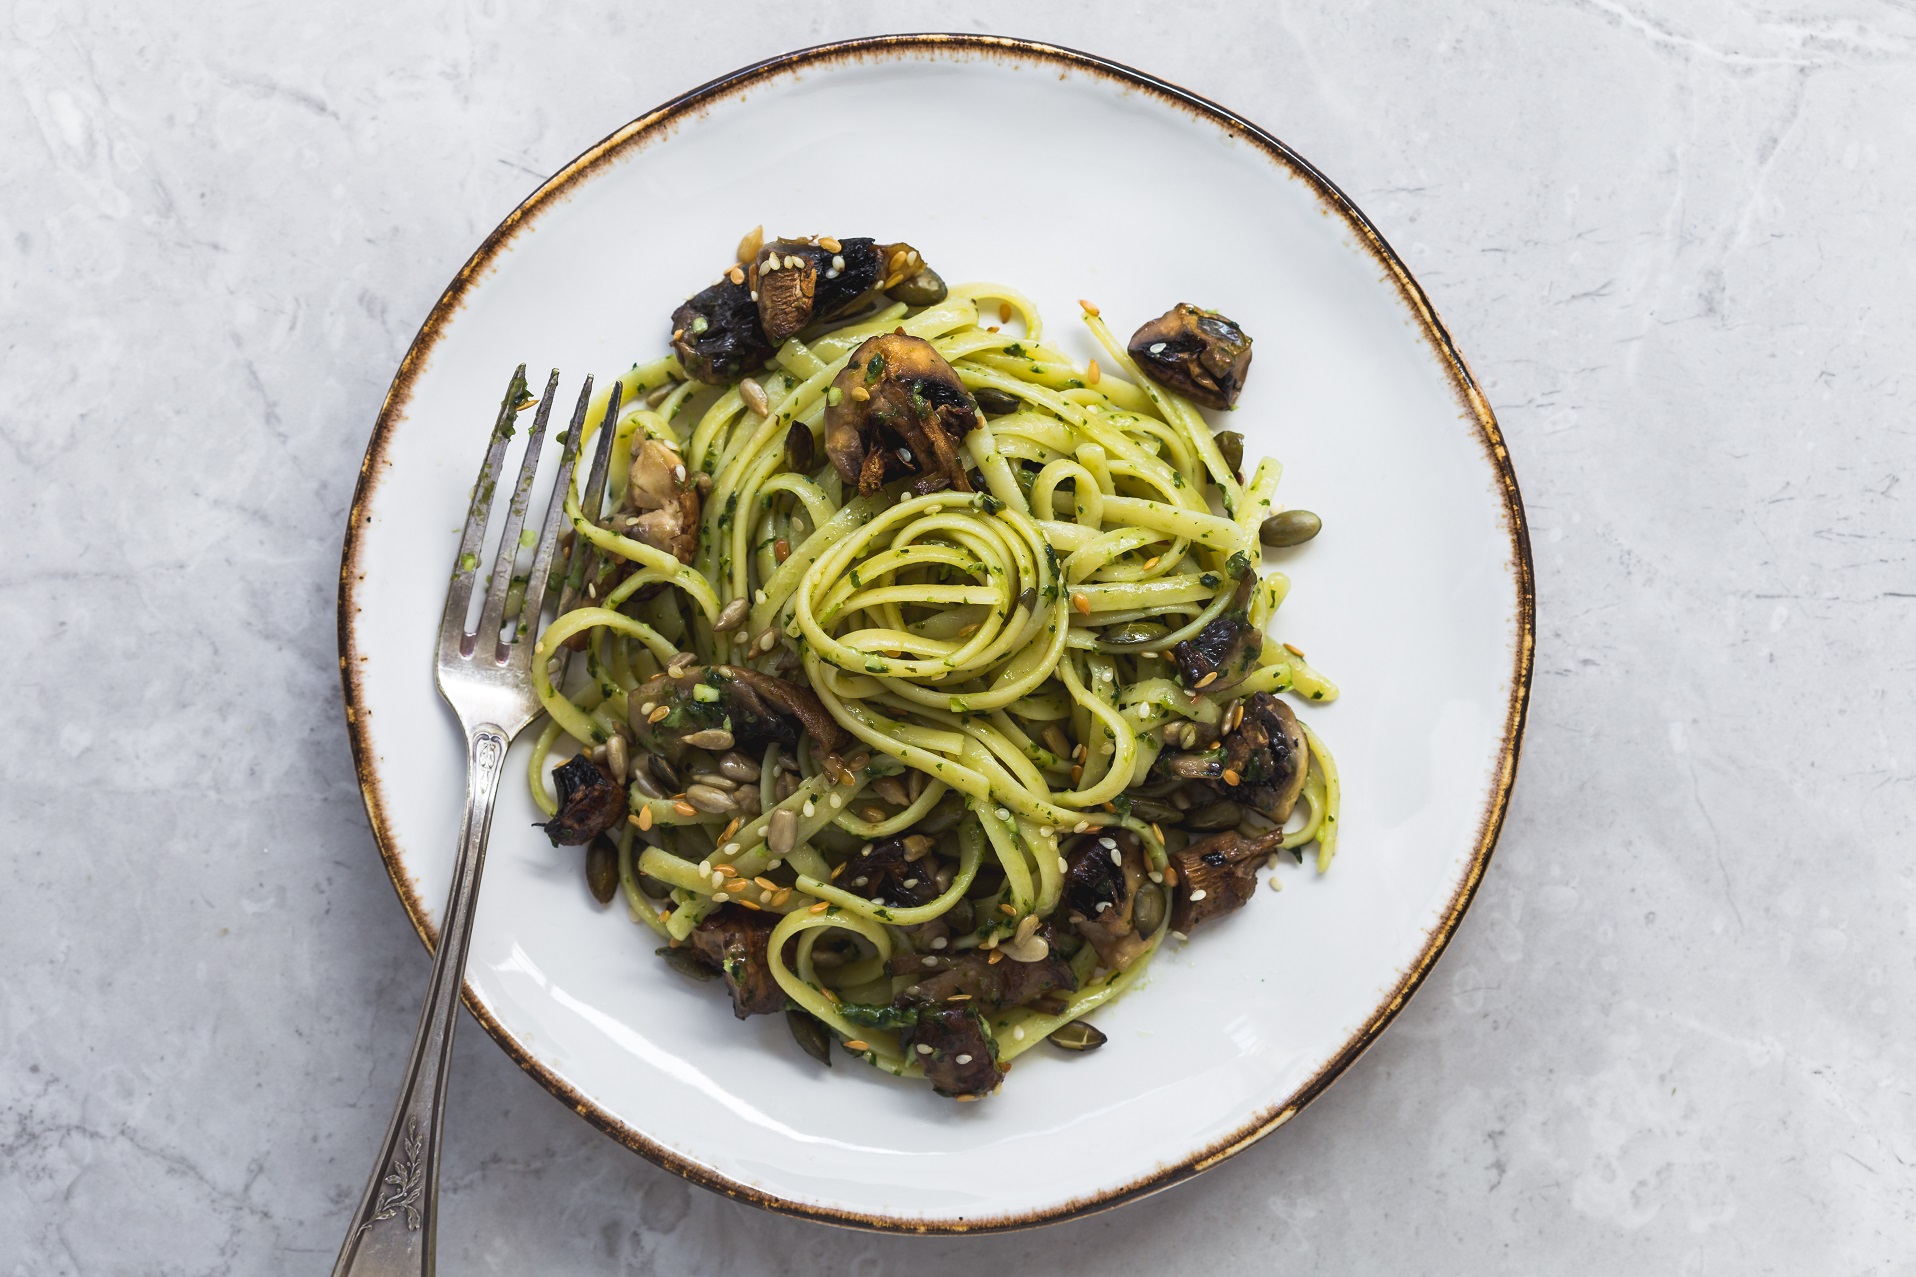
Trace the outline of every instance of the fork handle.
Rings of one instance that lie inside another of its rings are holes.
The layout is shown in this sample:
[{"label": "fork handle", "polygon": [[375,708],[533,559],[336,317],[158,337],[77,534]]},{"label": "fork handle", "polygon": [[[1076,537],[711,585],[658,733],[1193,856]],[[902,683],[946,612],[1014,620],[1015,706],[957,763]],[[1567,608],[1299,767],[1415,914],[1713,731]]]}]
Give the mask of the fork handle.
[{"label": "fork handle", "polygon": [[333,1271],[333,1277],[431,1277],[435,1270],[436,1205],[446,1081],[486,844],[508,740],[505,730],[484,722],[468,729],[468,780],[459,849],[424,1006],[395,1110],[370,1178]]}]

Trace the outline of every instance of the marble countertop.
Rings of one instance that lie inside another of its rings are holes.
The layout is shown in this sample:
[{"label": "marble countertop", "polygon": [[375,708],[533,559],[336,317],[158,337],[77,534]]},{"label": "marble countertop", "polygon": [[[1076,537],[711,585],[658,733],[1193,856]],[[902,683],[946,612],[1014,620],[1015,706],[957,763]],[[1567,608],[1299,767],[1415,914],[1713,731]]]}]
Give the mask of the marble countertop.
[{"label": "marble countertop", "polygon": [[[1140,66],[1232,105],[1321,165],[1375,219],[1428,289],[1501,416],[1535,539],[1541,643],[1521,775],[1501,847],[1473,910],[1424,991],[1364,1060],[1282,1132],[1195,1183],[1103,1216],[1020,1235],[932,1240],[862,1236],[775,1217],[691,1188],[595,1134],[468,1024],[458,1047],[439,1236],[445,1273],[1154,1272],[1916,1273],[1916,862],[1909,854],[1916,799],[1916,427],[1901,383],[1916,340],[1916,11],[1862,0],[1490,0],[1478,6],[987,2],[963,7],[971,27],[1068,43]],[[16,735],[0,765],[0,1275],[326,1272],[388,1113],[427,966],[372,850],[339,715],[333,612],[341,524],[374,412],[418,321],[473,245],[544,175],[636,113],[702,80],[775,52],[928,16],[890,6],[310,2],[300,5],[11,1],[0,18],[0,351],[0,629],[15,645],[0,682]]]}]

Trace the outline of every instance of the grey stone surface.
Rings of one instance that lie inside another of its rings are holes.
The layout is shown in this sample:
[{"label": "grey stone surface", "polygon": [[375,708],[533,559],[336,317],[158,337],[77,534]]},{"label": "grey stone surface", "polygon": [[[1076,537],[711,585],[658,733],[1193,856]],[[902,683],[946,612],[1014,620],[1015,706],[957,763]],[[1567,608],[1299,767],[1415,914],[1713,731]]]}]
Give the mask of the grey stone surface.
[{"label": "grey stone surface", "polygon": [[792,46],[901,26],[963,25],[1057,40],[1137,64],[1242,109],[1320,164],[1369,211],[1428,287],[1503,418],[1534,523],[1542,634],[1524,767],[1502,846],[1476,906],[1426,989],[1364,1062],[1280,1134],[1190,1186],[1088,1221],[992,1239],[871,1238],[777,1218],[690,1188],[594,1134],[468,1025],[458,1052],[441,1237],[445,1273],[1429,1272],[1916,1273],[1916,959],[1911,817],[1916,758],[1916,434],[1905,384],[1916,333],[1916,11],[1862,0],[1487,0],[1487,4],[970,4],[950,14],[893,5],[219,3],[14,2],[0,7],[0,536],[0,687],[11,728],[0,787],[0,1274],[323,1273],[386,1116],[427,964],[372,853],[338,714],[332,611],[341,523],[371,419],[414,326],[471,247],[543,175],[637,112],[707,77]]}]

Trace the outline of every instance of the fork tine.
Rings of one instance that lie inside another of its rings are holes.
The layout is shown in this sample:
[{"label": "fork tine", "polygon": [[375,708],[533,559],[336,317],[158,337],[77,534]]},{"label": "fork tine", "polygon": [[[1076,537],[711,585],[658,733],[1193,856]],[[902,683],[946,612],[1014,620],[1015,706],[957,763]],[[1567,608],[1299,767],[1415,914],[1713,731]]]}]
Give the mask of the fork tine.
[{"label": "fork tine", "polygon": [[512,619],[506,613],[519,553],[525,514],[543,446],[545,433],[560,376],[555,368],[550,375],[533,423],[496,555],[476,637],[475,648],[491,651],[493,660],[503,663],[508,655],[507,644],[500,636],[504,625]]},{"label": "fork tine", "polygon": [[[585,493],[581,502],[581,512],[588,518],[596,521],[602,515],[609,460],[616,433],[616,422],[622,399],[622,382],[615,380],[608,397],[606,413],[602,419]],[[595,545],[579,536],[575,541],[559,604],[558,614],[562,615],[579,605],[585,583],[596,576],[602,556]],[[557,673],[562,678],[565,664],[569,664],[569,655],[563,659]]]},{"label": "fork tine", "polygon": [[[555,480],[527,584],[525,616],[536,629],[546,596],[562,528],[566,525],[565,500],[571,490],[580,443],[593,389],[593,377],[587,376],[565,437],[560,469]],[[513,651],[513,663],[529,665],[534,644],[522,642]],[[570,651],[561,648],[553,682],[562,684]],[[574,554],[583,538],[574,538]],[[618,386],[614,383],[613,402],[618,398]],[[520,633],[523,639],[526,627],[522,624]]]},{"label": "fork tine", "polygon": [[470,494],[468,516],[464,526],[440,628],[439,646],[442,656],[453,653],[463,654],[466,618],[491,511],[495,477],[511,434],[511,427],[527,394],[526,365],[520,364],[512,376],[498,414],[482,467]]}]

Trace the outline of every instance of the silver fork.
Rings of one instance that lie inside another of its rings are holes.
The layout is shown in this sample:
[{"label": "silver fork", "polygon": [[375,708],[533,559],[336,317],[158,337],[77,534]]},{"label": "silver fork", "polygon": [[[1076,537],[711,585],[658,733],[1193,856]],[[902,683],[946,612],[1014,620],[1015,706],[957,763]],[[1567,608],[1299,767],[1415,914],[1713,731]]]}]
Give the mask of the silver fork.
[{"label": "silver fork", "polygon": [[[466,620],[495,499],[495,481],[527,391],[522,364],[507,389],[472,496],[439,631],[436,674],[438,689],[458,718],[467,741],[468,779],[457,859],[421,1018],[390,1126],[333,1271],[335,1277],[428,1277],[433,1273],[442,1120],[451,1047],[493,807],[507,747],[540,711],[532,680],[532,654],[565,516],[563,502],[570,485],[593,388],[588,376],[564,440],[561,464],[522,595],[515,595],[515,571],[528,504],[559,379],[553,370],[539,404],[487,587],[477,631],[467,633]],[[598,517],[622,389],[616,380],[608,398],[583,513]],[[562,647],[553,673],[562,681],[567,656]],[[586,538],[574,537],[574,551],[584,562]]]}]

